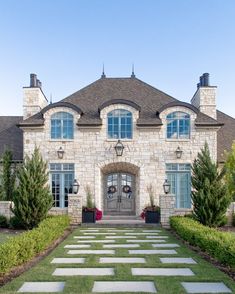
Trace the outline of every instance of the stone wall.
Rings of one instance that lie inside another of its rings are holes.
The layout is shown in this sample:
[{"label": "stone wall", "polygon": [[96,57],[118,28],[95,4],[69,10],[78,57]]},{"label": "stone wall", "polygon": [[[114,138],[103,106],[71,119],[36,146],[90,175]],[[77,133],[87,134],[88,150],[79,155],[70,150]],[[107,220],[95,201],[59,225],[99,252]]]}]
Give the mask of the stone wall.
[{"label": "stone wall", "polygon": [[68,197],[68,214],[70,218],[70,221],[72,225],[78,225],[82,223],[82,198],[80,195],[76,194],[69,194]]},{"label": "stone wall", "polygon": [[2,215],[6,217],[8,219],[9,219],[14,215],[11,210],[11,208],[13,204],[13,202],[9,201],[0,201],[0,215]]},{"label": "stone wall", "polygon": [[165,195],[160,195],[160,205],[161,209],[160,222],[162,226],[167,228],[170,227],[170,223],[169,221],[170,217],[174,215],[175,205],[175,195],[169,194],[163,194]]},{"label": "stone wall", "polygon": [[54,216],[59,215],[63,215],[68,214],[68,208],[63,208],[53,207],[49,210],[48,215],[50,215]]},{"label": "stone wall", "polygon": [[233,217],[234,212],[235,214],[235,202],[232,202],[228,208],[227,211],[226,215],[228,219],[228,221],[227,225],[232,225]]},{"label": "stone wall", "polygon": [[[70,108],[59,107],[49,110],[44,114],[45,124],[42,128],[32,128],[24,129],[24,153],[31,153],[36,145],[40,148],[43,158],[50,163],[75,163],[75,178],[81,183],[80,190],[86,203],[84,187],[87,185],[91,186],[97,208],[103,210],[103,199],[105,192],[103,189],[103,184],[105,172],[109,171],[118,164],[122,171],[126,171],[131,170],[136,176],[136,215],[139,215],[144,207],[149,203],[149,196],[147,192],[147,187],[151,182],[156,192],[156,197],[155,202],[159,205],[159,195],[164,193],[162,185],[166,176],[165,173],[165,163],[189,163],[191,164],[206,141],[208,142],[210,150],[214,160],[216,160],[217,148],[217,143],[216,130],[212,128],[196,128],[194,123],[197,115],[190,109],[180,106],[164,110],[161,114],[163,125],[158,127],[138,127],[136,123],[139,116],[139,112],[130,106],[118,104],[111,105],[101,110],[100,116],[103,122],[102,127],[78,127],[75,123],[79,120],[80,115]],[[117,158],[114,147],[118,140],[113,140],[107,139],[107,113],[115,109],[125,109],[131,111],[133,115],[133,140],[123,140],[124,149],[123,156]],[[183,111],[190,114],[191,118],[191,130],[190,139],[170,140],[166,138],[166,115],[174,111]],[[50,140],[50,119],[51,115],[58,111],[67,111],[74,115],[74,140]],[[61,145],[65,151],[63,159],[58,159],[57,151]],[[181,159],[176,159],[175,151],[179,145],[183,152]]]}]

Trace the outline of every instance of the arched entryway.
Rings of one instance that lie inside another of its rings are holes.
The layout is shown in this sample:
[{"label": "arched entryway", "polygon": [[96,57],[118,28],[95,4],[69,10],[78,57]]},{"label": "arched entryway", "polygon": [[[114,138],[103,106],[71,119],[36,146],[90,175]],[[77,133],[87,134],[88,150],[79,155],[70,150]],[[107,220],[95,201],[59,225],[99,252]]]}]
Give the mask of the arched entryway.
[{"label": "arched entryway", "polygon": [[138,200],[138,195],[139,187],[138,189],[139,175],[139,168],[131,163],[123,162],[109,164],[103,167],[102,172],[102,185],[103,203],[103,207],[104,215],[136,215],[136,204]]}]

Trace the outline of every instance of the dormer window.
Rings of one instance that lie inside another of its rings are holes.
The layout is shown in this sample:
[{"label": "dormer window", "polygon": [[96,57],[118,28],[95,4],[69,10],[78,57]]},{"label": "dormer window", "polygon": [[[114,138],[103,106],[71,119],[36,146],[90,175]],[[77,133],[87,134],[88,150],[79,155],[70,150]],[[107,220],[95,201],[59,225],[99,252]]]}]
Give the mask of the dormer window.
[{"label": "dormer window", "polygon": [[73,115],[69,113],[65,112],[57,112],[51,116],[51,139],[73,139],[74,134],[74,130]]},{"label": "dormer window", "polygon": [[126,110],[122,109],[117,109],[108,113],[107,118],[108,139],[132,139],[132,134],[133,130],[132,123],[132,113]]},{"label": "dormer window", "polygon": [[174,112],[169,114],[168,114],[166,118],[167,122],[167,138],[170,139],[189,139],[190,137],[190,115],[186,113],[182,112]]}]

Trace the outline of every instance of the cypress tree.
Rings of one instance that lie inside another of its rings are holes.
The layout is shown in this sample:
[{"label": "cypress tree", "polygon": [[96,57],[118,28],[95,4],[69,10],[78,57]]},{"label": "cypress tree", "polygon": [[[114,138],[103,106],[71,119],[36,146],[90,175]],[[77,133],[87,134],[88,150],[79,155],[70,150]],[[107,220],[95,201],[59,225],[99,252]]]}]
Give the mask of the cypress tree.
[{"label": "cypress tree", "polygon": [[18,222],[23,228],[27,229],[31,229],[39,224],[42,220],[46,218],[48,211],[52,205],[52,196],[48,184],[48,179],[47,164],[43,160],[40,153],[38,148],[35,148],[34,152],[32,155],[32,157],[26,156],[23,166],[19,169],[18,174],[19,185],[18,186],[14,198],[14,207],[13,212]]},{"label": "cypress tree", "polygon": [[7,201],[12,201],[15,187],[15,168],[13,168],[12,163],[13,156],[11,151],[10,150],[6,150],[3,154],[2,161],[3,165],[3,169],[1,177],[2,186],[1,187],[1,199]]},{"label": "cypress tree", "polygon": [[207,142],[204,147],[198,155],[193,164],[192,169],[192,182],[193,192],[192,190],[193,213],[194,217],[201,223],[208,226],[212,227],[216,227],[224,224],[225,220],[225,214],[228,207],[231,201],[231,198],[229,194],[226,186],[223,180],[225,174],[225,170],[219,171],[217,165],[212,161],[209,150]]}]

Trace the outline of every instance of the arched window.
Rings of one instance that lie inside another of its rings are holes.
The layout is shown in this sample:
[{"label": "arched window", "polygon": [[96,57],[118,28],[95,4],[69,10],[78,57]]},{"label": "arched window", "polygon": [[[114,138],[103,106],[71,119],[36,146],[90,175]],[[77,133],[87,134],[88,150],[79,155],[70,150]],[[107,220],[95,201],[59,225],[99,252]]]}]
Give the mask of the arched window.
[{"label": "arched window", "polygon": [[167,138],[170,139],[186,139],[190,138],[190,115],[186,113],[182,112],[173,112],[166,116],[167,122]]},{"label": "arched window", "polygon": [[69,113],[65,112],[57,112],[51,116],[51,139],[73,139],[74,132],[73,115]]},{"label": "arched window", "polygon": [[108,113],[108,118],[107,122],[108,126],[108,138],[111,139],[132,139],[132,113],[126,110],[122,109],[118,109],[112,111]]}]

